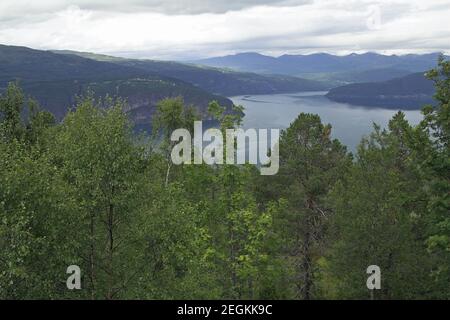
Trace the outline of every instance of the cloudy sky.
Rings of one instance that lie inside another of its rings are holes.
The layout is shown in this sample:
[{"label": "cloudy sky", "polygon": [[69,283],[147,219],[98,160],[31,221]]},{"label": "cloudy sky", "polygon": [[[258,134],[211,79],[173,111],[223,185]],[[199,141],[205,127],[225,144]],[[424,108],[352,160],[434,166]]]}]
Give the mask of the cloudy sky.
[{"label": "cloudy sky", "polygon": [[38,0],[0,0],[0,44],[21,45],[39,49],[67,49],[112,54],[129,57],[184,60],[251,51],[269,54],[327,52],[341,54],[370,51],[385,53],[433,52],[438,51],[450,53],[450,0],[236,0]]}]

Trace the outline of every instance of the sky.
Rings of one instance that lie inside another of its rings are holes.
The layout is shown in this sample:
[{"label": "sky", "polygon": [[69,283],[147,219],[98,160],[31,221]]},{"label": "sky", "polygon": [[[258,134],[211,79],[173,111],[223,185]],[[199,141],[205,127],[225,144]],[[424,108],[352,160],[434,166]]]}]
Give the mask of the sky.
[{"label": "sky", "polygon": [[358,53],[372,51],[387,54],[396,54],[438,52],[450,53],[450,0],[236,0],[119,0],[0,0],[0,44],[25,46],[37,49],[63,49],[110,54],[124,57],[172,60],[190,60],[246,52],[257,52],[274,56],[285,54],[305,54],[319,52],[338,54]]}]

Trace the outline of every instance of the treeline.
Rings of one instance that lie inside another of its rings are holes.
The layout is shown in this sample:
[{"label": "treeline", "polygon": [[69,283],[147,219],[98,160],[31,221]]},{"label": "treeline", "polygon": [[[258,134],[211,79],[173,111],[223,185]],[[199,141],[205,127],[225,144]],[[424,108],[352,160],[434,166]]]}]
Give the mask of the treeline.
[{"label": "treeline", "polygon": [[[331,139],[331,126],[323,124],[317,115],[301,114],[280,137],[280,172],[275,176],[261,176],[255,166],[171,165],[169,133],[178,128],[191,128],[197,117],[193,109],[185,107],[181,99],[166,99],[159,103],[154,123],[154,137],[137,136],[125,113],[123,101],[110,99],[99,101],[90,96],[84,98],[62,123],[56,123],[51,114],[40,110],[34,101],[25,99],[19,86],[11,83],[0,99],[0,299],[380,299],[450,299],[450,145],[450,63],[442,60],[437,68],[428,73],[437,88],[436,105],[424,107],[424,120],[417,126],[410,126],[401,111],[393,117],[386,130],[376,126],[371,135],[363,139],[354,156],[339,141]],[[216,103],[211,103],[210,111],[224,129],[238,126],[241,120],[240,110],[231,114]],[[378,265],[381,269],[382,289],[371,293],[366,286],[368,265]],[[82,290],[68,290],[66,268],[71,265],[79,265],[82,275]]]}]

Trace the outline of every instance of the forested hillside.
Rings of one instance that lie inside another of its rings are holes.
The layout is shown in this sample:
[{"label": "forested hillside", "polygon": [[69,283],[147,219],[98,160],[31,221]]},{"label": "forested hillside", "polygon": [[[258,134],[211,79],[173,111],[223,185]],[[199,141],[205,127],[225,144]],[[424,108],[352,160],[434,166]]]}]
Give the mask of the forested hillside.
[{"label": "forested hillside", "polygon": [[[155,110],[153,139],[136,136],[126,112],[129,108],[124,101],[87,95],[58,124],[50,113],[40,110],[36,103],[25,98],[21,89],[15,83],[10,83],[0,99],[0,299],[379,299],[450,299],[450,184],[450,62],[441,61],[439,67],[428,74],[436,86],[436,105],[424,107],[424,120],[417,126],[410,126],[401,112],[394,116],[385,130],[375,126],[372,134],[361,141],[357,153],[353,155],[337,140],[331,139],[332,126],[321,122],[320,116],[302,113],[280,136],[280,172],[275,176],[260,176],[256,167],[249,165],[173,165],[170,157],[171,143],[168,138],[175,128],[190,128],[199,115],[195,108],[187,108],[180,99],[166,99],[159,102]],[[237,126],[241,120],[241,112],[228,113],[215,101],[207,108],[221,125],[221,130]],[[370,293],[366,286],[366,267],[376,264],[382,269],[382,289]],[[66,268],[71,265],[79,265],[82,273],[81,290],[68,291]],[[27,118],[20,117],[27,108]]]},{"label": "forested hillside", "polygon": [[226,96],[231,96],[249,94],[270,94],[291,92],[312,91],[319,91],[331,88],[327,84],[316,81],[289,76],[272,74],[268,75],[263,75],[246,72],[238,72],[230,70],[173,62],[149,60],[147,59],[126,59],[88,53],[83,53],[71,51],[55,51],[53,52],[64,54],[76,55],[100,61],[108,61],[118,65],[132,67],[144,71],[182,80],[209,92]]},{"label": "forested hillside", "polygon": [[215,95],[181,80],[161,75],[155,72],[85,58],[74,55],[64,55],[21,47],[0,45],[0,92],[5,89],[8,82],[13,81],[19,81],[25,93],[34,97],[44,108],[52,113],[59,120],[63,119],[69,109],[73,108],[77,101],[77,96],[82,96],[91,91],[98,97],[106,95],[122,98],[128,100],[128,111],[137,123],[150,123],[157,102],[163,98],[182,96],[187,104],[196,106],[200,112],[205,113],[210,100],[216,100],[230,108],[233,103],[227,98]]},{"label": "forested hillside", "polygon": [[425,104],[433,103],[433,96],[435,92],[435,88],[433,82],[427,78],[424,73],[416,73],[406,76],[382,82],[359,83],[351,84],[331,89],[326,96],[333,101],[342,102],[356,105],[371,106],[390,108],[418,109]]},{"label": "forested hillside", "polygon": [[127,100],[129,113],[135,122],[141,124],[149,124],[155,112],[157,102],[165,98],[182,97],[187,105],[194,105],[204,117],[209,101],[216,100],[230,109],[233,103],[224,96],[248,94],[265,94],[321,90],[329,88],[320,82],[285,76],[273,76],[234,72],[171,62],[125,59],[93,54],[68,51],[42,51],[21,47],[0,45],[0,92],[5,90],[7,83],[18,80],[25,93],[32,96],[47,110],[54,114],[58,120],[63,119],[69,109],[75,106],[78,96],[86,95],[90,90],[98,97],[109,95]]}]

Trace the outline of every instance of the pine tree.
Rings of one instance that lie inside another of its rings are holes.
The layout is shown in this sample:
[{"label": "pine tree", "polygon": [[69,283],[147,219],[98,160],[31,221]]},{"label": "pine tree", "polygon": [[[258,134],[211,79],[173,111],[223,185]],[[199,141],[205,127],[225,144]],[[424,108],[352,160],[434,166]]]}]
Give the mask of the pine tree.
[{"label": "pine tree", "polygon": [[336,140],[331,140],[331,126],[322,124],[319,116],[301,113],[286,131],[282,132],[280,143],[280,170],[276,178],[266,182],[267,187],[263,192],[262,198],[269,199],[284,198],[287,202],[287,207],[283,214],[278,217],[277,232],[282,238],[283,247],[282,251],[293,272],[293,278],[291,282],[295,284],[295,297],[302,299],[312,299],[314,295],[315,271],[317,267],[317,262],[323,253],[324,247],[324,238],[327,227],[327,222],[332,212],[331,207],[326,202],[327,195],[334,185],[345,172],[350,163],[350,159],[345,148]]},{"label": "pine tree", "polygon": [[[431,266],[429,257],[424,247],[423,218],[427,199],[423,196],[421,176],[411,167],[413,156],[410,139],[414,129],[406,122],[403,113],[399,112],[390,122],[388,131],[382,130],[376,125],[373,133],[359,145],[355,165],[333,192],[331,199],[336,213],[332,224],[335,233],[329,236],[334,243],[328,257],[328,264],[334,279],[334,289],[340,298],[363,299],[393,299],[426,298],[431,289],[428,271]],[[367,268],[372,265],[381,267],[381,290],[369,291],[366,286]]]}]

